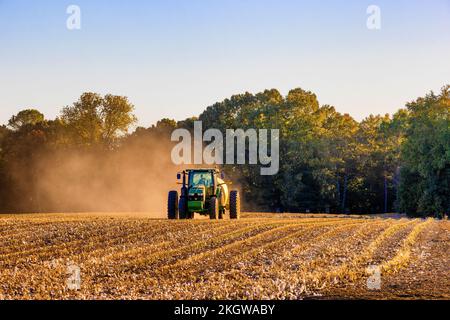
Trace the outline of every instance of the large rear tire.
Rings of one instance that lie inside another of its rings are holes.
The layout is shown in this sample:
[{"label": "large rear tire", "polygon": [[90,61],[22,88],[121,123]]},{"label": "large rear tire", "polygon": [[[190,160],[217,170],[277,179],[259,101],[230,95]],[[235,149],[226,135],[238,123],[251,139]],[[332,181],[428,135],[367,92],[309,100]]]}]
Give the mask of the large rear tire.
[{"label": "large rear tire", "polygon": [[239,219],[240,217],[240,209],[241,211],[240,204],[240,196],[238,191],[233,190],[233,191],[230,192],[230,219]]},{"label": "large rear tire", "polygon": [[210,217],[211,220],[216,220],[218,219],[219,211],[219,205],[217,197],[211,197],[210,201],[210,205],[209,209]]},{"label": "large rear tire", "polygon": [[167,211],[168,215],[168,219],[171,220],[179,219],[178,204],[178,192],[176,191],[170,191],[168,195],[168,209]]}]

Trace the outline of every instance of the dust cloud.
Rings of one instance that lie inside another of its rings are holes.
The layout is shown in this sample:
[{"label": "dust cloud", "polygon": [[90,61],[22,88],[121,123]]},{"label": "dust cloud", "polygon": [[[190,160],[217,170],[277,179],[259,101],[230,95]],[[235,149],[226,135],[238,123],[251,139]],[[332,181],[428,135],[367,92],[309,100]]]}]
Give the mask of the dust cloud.
[{"label": "dust cloud", "polygon": [[169,141],[154,139],[140,139],[129,143],[114,151],[106,150],[102,151],[58,150],[39,157],[35,170],[38,178],[33,184],[34,206],[37,211],[43,212],[141,212],[156,218],[166,217],[167,191],[178,188],[176,181],[176,173],[184,168],[173,164],[170,157],[172,146]]},{"label": "dust cloud", "polygon": [[[181,166],[173,164],[171,154],[175,142],[170,141],[170,134],[166,135],[143,134],[129,137],[121,145],[113,150],[98,146],[82,147],[50,145],[22,160],[9,162],[8,170],[13,191],[4,196],[12,203],[11,209],[6,207],[5,212],[26,213],[62,213],[95,212],[137,214],[155,218],[165,218],[167,214],[167,195],[170,190],[181,191],[176,177],[177,173],[188,168],[212,168],[216,166],[201,165]],[[241,190],[241,185],[238,183],[229,185],[229,190]],[[227,183],[240,180],[231,175],[224,178]]]}]

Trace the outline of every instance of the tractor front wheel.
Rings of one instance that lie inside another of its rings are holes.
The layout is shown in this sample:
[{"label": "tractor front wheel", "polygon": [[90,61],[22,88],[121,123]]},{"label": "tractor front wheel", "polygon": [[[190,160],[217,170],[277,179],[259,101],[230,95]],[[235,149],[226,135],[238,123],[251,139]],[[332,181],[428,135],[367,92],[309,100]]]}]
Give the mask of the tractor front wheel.
[{"label": "tractor front wheel", "polygon": [[230,219],[239,219],[240,217],[240,196],[238,191],[231,191],[230,194]]},{"label": "tractor front wheel", "polygon": [[219,211],[219,205],[217,197],[211,197],[210,201],[210,205],[209,209],[210,217],[211,220],[216,220],[218,219]]},{"label": "tractor front wheel", "polygon": [[178,192],[176,191],[170,191],[168,195],[168,209],[167,211],[168,215],[168,219],[173,220],[177,219],[179,218],[178,209]]},{"label": "tractor front wheel", "polygon": [[186,198],[182,196],[179,201],[179,218],[182,219],[187,219],[188,217],[188,212],[187,207]]}]

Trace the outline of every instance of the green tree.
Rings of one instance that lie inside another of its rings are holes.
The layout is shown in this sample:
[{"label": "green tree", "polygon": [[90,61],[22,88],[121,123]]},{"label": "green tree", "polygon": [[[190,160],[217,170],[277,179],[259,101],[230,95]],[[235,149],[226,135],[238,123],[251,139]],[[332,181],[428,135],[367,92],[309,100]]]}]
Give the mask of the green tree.
[{"label": "green tree", "polygon": [[47,133],[46,135],[47,122],[43,121],[34,124],[30,123],[21,125],[21,126],[5,135],[1,142],[0,180],[2,184],[2,188],[3,192],[0,196],[0,201],[3,210],[21,212],[34,211],[36,212],[42,210],[40,192],[35,186],[37,182],[40,178],[37,164],[45,152],[47,141]]},{"label": "green tree", "polygon": [[34,109],[28,109],[26,110],[20,111],[19,113],[11,118],[8,123],[8,126],[14,130],[17,130],[26,125],[34,125],[36,124],[44,121],[44,115],[40,112]]},{"label": "green tree", "polygon": [[64,108],[61,115],[61,119],[69,129],[73,140],[82,145],[105,145],[109,147],[114,146],[118,138],[127,133],[131,125],[136,122],[136,117],[132,114],[134,107],[126,97],[110,95],[103,97],[95,93],[84,93],[77,102],[70,106]]},{"label": "green tree", "polygon": [[432,92],[424,97],[408,104],[409,118],[405,142],[402,148],[401,158],[402,162],[399,195],[400,208],[408,214],[424,216],[431,215],[440,217],[450,213],[450,86],[445,86],[438,96]]}]

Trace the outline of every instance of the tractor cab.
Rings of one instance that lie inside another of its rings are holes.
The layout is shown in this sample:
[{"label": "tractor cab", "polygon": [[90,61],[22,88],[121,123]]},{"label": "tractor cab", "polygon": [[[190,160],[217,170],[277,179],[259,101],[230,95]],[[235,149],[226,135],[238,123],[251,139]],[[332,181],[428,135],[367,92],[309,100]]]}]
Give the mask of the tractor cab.
[{"label": "tractor cab", "polygon": [[214,174],[209,171],[189,171],[188,184],[189,194],[194,193],[198,189],[202,189],[206,196],[211,196],[214,192],[214,187],[215,183],[214,178]]}]

